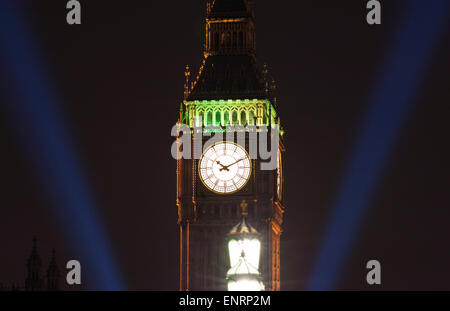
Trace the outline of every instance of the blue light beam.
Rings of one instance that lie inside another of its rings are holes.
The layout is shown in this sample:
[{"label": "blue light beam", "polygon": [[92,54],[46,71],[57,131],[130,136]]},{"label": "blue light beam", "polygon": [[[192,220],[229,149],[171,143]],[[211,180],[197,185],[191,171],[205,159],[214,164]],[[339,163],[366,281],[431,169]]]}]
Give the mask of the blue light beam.
[{"label": "blue light beam", "polygon": [[39,61],[37,45],[33,41],[12,1],[2,1],[0,3],[0,54],[1,74],[4,74],[5,88],[9,96],[5,102],[11,118],[11,123],[23,141],[24,146],[52,203],[52,210],[59,221],[62,231],[71,243],[76,255],[81,262],[82,268],[82,280],[88,289],[116,291],[124,289],[102,226],[96,213],[96,207],[93,201],[74,149],[67,134],[58,106],[57,97],[46,77],[44,67]]},{"label": "blue light beam", "polygon": [[388,56],[384,72],[376,86],[369,102],[369,110],[365,118],[360,136],[357,141],[348,167],[344,174],[340,190],[326,231],[319,251],[317,260],[314,265],[308,286],[308,290],[333,290],[354,241],[355,236],[359,229],[369,206],[369,201],[381,176],[386,161],[405,120],[415,92],[425,75],[428,62],[431,58],[433,50],[446,27],[448,17],[450,1],[446,0],[411,0],[405,2],[407,12],[405,18],[400,26],[394,34],[394,42],[392,51]]}]

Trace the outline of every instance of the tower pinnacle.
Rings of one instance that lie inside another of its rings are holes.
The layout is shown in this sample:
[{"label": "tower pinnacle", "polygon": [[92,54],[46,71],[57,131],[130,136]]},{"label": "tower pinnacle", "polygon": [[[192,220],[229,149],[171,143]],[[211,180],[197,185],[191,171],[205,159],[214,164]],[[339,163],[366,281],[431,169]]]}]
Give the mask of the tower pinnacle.
[{"label": "tower pinnacle", "polygon": [[59,289],[59,282],[60,272],[56,262],[56,254],[54,248],[52,251],[52,257],[49,266],[47,270],[47,290],[52,291],[58,291]]},{"label": "tower pinnacle", "polygon": [[37,251],[37,240],[34,236],[32,244],[32,251],[30,256],[27,262],[27,277],[25,283],[25,289],[29,291],[35,291],[42,290],[42,280],[40,274],[41,266],[42,264],[41,259]]}]

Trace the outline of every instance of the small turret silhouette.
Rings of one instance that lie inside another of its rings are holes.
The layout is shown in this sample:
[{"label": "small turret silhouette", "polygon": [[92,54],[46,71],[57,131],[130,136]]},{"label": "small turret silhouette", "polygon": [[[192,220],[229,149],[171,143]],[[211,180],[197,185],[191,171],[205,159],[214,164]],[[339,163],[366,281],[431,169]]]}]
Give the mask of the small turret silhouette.
[{"label": "small turret silhouette", "polygon": [[54,248],[52,252],[52,257],[47,270],[47,290],[50,291],[58,291],[59,289],[59,284],[60,272],[56,262],[56,256]]},{"label": "small turret silhouette", "polygon": [[37,251],[37,240],[34,236],[33,241],[32,251],[27,263],[27,277],[25,283],[25,290],[30,291],[37,291],[42,290],[43,281],[40,274],[42,262],[40,257]]},{"label": "small turret silhouette", "polygon": [[37,240],[35,236],[32,241],[32,250],[26,265],[27,269],[27,273],[24,286],[13,283],[9,286],[5,286],[4,283],[0,282],[0,291],[19,291],[23,290],[28,291],[57,291],[61,290],[59,286],[60,272],[56,259],[56,253],[54,248],[52,251],[52,255],[46,272],[47,273],[41,276],[42,261],[37,249]]}]

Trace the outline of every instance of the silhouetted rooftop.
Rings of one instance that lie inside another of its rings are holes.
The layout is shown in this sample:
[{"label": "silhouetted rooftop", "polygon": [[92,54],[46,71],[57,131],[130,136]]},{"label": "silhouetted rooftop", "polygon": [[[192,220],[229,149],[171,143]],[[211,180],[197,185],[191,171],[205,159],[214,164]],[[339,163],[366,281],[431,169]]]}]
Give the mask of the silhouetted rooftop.
[{"label": "silhouetted rooftop", "polygon": [[199,73],[198,80],[190,94],[187,100],[234,99],[261,99],[266,97],[263,80],[254,58],[248,55],[217,55],[208,57],[205,62],[202,71]]},{"label": "silhouetted rooftop", "polygon": [[214,18],[215,17],[246,17],[250,16],[249,10],[245,0],[214,0],[213,6],[211,10],[210,17]]}]

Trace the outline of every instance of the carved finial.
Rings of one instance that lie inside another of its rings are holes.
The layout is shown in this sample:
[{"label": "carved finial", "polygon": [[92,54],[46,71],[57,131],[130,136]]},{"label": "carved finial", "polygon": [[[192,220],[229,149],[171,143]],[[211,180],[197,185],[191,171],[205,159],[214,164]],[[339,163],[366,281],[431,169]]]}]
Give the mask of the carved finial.
[{"label": "carved finial", "polygon": [[272,77],[271,85],[271,89],[273,92],[276,91],[277,88],[275,79],[273,78]]},{"label": "carved finial", "polygon": [[211,12],[212,6],[212,1],[208,0],[207,3],[207,15],[209,16]]},{"label": "carved finial", "polygon": [[248,205],[246,201],[247,200],[243,200],[240,205],[241,209],[241,215],[244,217],[248,215],[248,213],[247,209]]},{"label": "carved finial", "polygon": [[190,67],[187,65],[186,64],[185,71],[185,81],[184,90],[184,94],[185,100],[188,97],[190,89],[189,86],[189,81],[191,73],[190,72]]},{"label": "carved finial", "polygon": [[264,63],[263,69],[263,73],[265,86],[265,92],[268,93],[269,91],[268,74],[269,72],[267,63]]},{"label": "carved finial", "polygon": [[180,105],[179,114],[179,118],[178,123],[182,123],[183,121],[183,102],[181,102]]},{"label": "carved finial", "polygon": [[271,90],[272,94],[275,107],[277,107],[277,102],[276,93],[277,87],[276,82],[274,78],[272,78],[271,85]]}]

